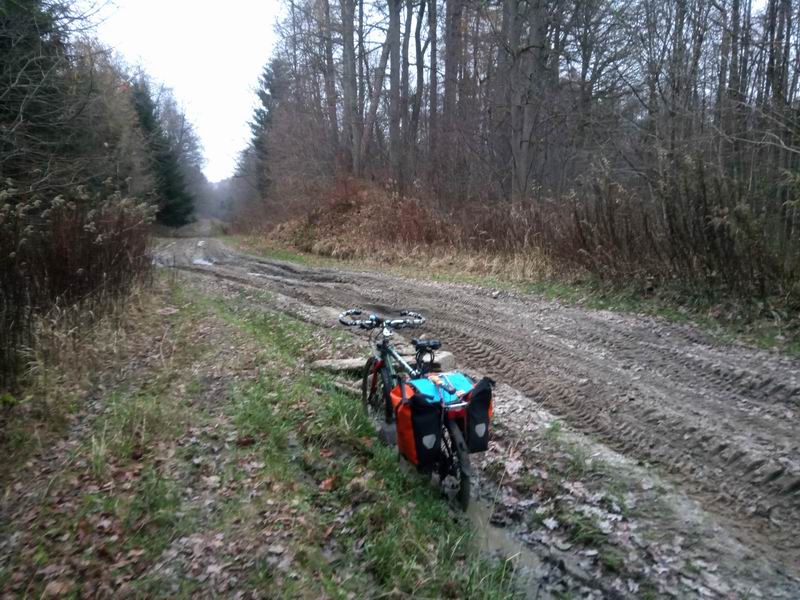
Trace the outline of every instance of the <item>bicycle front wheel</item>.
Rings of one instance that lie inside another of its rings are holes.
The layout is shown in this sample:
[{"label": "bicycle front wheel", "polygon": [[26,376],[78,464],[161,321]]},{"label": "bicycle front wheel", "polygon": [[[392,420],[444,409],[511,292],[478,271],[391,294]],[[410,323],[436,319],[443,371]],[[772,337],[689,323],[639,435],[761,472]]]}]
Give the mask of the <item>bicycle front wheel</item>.
[{"label": "bicycle front wheel", "polygon": [[374,357],[370,357],[365,364],[362,380],[362,403],[367,414],[373,421],[383,421],[388,422],[386,409],[390,401],[389,397],[390,391],[389,379],[385,368],[378,367],[378,360]]},{"label": "bicycle front wheel", "polygon": [[456,489],[455,501],[462,510],[466,511],[470,502],[471,486],[471,478],[469,474],[471,470],[468,451],[463,435],[457,423],[448,420],[444,431],[443,448],[446,464],[447,477],[452,478]]}]

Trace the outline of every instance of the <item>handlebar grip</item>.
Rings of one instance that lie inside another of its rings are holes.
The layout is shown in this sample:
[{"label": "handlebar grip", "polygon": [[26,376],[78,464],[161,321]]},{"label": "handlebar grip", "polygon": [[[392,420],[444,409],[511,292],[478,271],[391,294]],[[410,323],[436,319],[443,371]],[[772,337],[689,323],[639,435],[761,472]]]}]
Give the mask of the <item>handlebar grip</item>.
[{"label": "handlebar grip", "polygon": [[360,325],[363,321],[351,319],[345,318],[351,316],[360,316],[363,312],[359,309],[349,309],[339,314],[339,321],[342,325],[350,327]]},{"label": "handlebar grip", "polygon": [[400,313],[403,316],[412,318],[407,323],[406,327],[415,327],[423,325],[426,321],[425,317],[424,317],[419,313],[405,310]]}]

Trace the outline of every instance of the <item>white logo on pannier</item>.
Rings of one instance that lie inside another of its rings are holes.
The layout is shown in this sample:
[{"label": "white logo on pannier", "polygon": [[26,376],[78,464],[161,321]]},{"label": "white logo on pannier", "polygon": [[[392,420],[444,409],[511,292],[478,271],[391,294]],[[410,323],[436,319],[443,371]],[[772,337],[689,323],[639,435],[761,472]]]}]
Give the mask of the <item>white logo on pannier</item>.
[{"label": "white logo on pannier", "polygon": [[436,434],[430,434],[423,436],[422,441],[423,445],[428,449],[432,449],[436,441]]},{"label": "white logo on pannier", "polygon": [[486,432],[487,427],[485,423],[481,423],[477,425],[476,425],[474,429],[478,437],[483,437]]}]

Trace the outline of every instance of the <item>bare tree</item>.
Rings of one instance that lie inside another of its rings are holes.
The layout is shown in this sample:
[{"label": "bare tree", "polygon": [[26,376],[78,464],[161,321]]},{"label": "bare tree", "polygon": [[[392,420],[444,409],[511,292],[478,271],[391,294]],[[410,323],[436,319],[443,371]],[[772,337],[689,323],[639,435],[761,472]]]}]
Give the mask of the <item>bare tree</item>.
[{"label": "bare tree", "polygon": [[358,109],[357,96],[356,67],[354,41],[354,22],[355,0],[341,0],[342,18],[343,68],[344,116],[343,120],[345,140],[347,140],[347,151],[349,164],[356,175],[361,174],[361,165],[359,152],[361,137],[361,126]]},{"label": "bare tree", "polygon": [[390,164],[392,175],[402,189],[402,178],[401,169],[402,153],[401,126],[401,71],[400,16],[402,4],[402,0],[388,0],[389,6],[389,28],[387,36],[387,43],[389,47],[390,61],[390,88],[389,111],[389,146]]},{"label": "bare tree", "polygon": [[[324,42],[325,66],[324,74],[325,90],[331,139],[331,146],[338,149],[339,143],[336,88],[336,75],[333,57],[333,29],[331,24],[330,7],[329,0],[321,0],[321,6],[323,14],[323,29],[322,34]],[[345,135],[347,135],[345,127]]]},{"label": "bare tree", "polygon": [[[609,257],[605,265],[641,264],[723,281],[725,286],[752,285],[752,273],[795,273],[800,244],[796,198],[800,190],[797,107],[800,103],[800,37],[797,5],[789,0],[766,0],[762,7],[751,0],[572,0],[563,3],[550,0],[392,0],[372,2],[341,0],[342,43],[314,34],[312,8],[323,0],[291,0],[275,52],[290,66],[291,100],[273,134],[275,170],[283,159],[294,183],[310,181],[309,172],[327,182],[340,168],[326,124],[341,118],[340,144],[351,157],[344,163],[353,174],[450,206],[463,201],[515,210],[524,205],[536,211],[535,222],[544,228],[538,239],[575,244],[591,269],[597,268],[596,250]],[[320,140],[313,148],[290,140]],[[329,17],[323,17],[322,31],[330,30]]]}]

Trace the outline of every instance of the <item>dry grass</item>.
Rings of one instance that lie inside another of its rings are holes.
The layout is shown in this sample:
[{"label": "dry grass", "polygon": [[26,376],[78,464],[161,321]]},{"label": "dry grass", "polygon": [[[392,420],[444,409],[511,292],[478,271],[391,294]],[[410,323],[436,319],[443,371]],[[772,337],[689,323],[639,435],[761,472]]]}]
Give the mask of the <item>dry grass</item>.
[{"label": "dry grass", "polygon": [[761,319],[779,312],[786,321],[800,311],[800,285],[796,282],[797,259],[781,260],[778,255],[791,249],[774,247],[759,237],[760,231],[747,211],[725,219],[707,220],[701,228],[686,217],[680,227],[663,223],[651,204],[610,181],[596,187],[587,198],[571,196],[555,200],[542,196],[523,202],[444,202],[432,197],[403,198],[370,182],[341,179],[308,192],[305,199],[290,202],[293,212],[277,224],[273,219],[253,228],[253,214],[249,215],[246,232],[266,239],[276,246],[325,257],[443,269],[468,274],[499,276],[513,282],[534,283],[546,280],[567,283],[591,281],[600,289],[629,292],[640,297],[658,296],[682,298],[705,309],[728,301],[747,306],[748,315]]},{"label": "dry grass", "polygon": [[431,270],[440,273],[498,276],[515,283],[552,277],[557,272],[554,258],[537,240],[533,214],[519,207],[503,217],[502,211],[477,205],[465,214],[448,212],[420,200],[399,197],[387,191],[349,180],[338,184],[334,196],[314,209],[274,226],[268,223],[250,230],[247,238],[250,245],[262,250],[266,247],[290,248],[303,253],[342,260],[356,260],[374,265],[390,265]]},{"label": "dry grass", "polygon": [[4,341],[0,346],[0,388],[12,391],[31,348],[36,348],[43,331],[69,331],[77,345],[91,322],[107,312],[114,313],[117,306],[135,286],[150,280],[152,264],[148,251],[148,227],[153,211],[149,205],[122,198],[117,194],[96,197],[79,190],[74,200],[67,201],[62,197],[49,198],[29,197],[15,188],[0,190],[0,334]]},{"label": "dry grass", "polygon": [[16,393],[5,393],[2,397],[2,410],[0,414],[0,449],[7,458],[3,470],[12,468],[28,455],[31,450],[46,445],[51,437],[64,429],[72,412],[82,408],[79,401],[83,392],[111,360],[118,359],[122,351],[130,345],[128,337],[152,311],[154,302],[149,286],[136,285],[129,295],[105,306],[102,314],[94,314],[79,305],[65,307],[55,306],[44,314],[33,318],[32,326],[31,345],[19,350],[24,367]]}]

